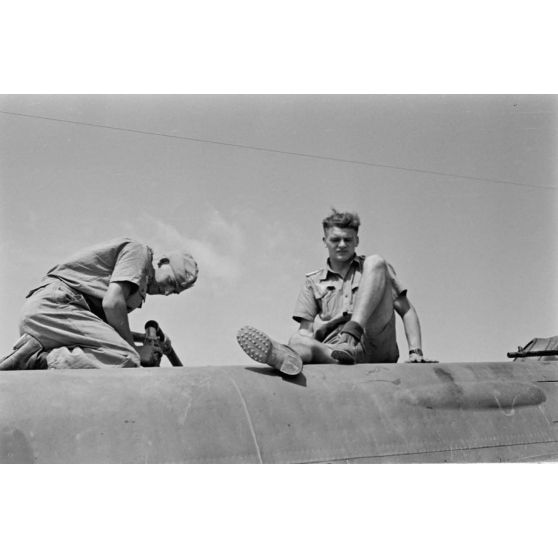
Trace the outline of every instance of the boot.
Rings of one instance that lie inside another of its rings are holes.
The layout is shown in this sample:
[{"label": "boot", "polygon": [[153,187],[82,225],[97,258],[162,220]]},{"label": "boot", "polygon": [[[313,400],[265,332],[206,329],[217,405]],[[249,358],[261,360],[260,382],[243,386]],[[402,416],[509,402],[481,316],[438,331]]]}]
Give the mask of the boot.
[{"label": "boot", "polygon": [[356,348],[354,344],[349,341],[337,344],[332,351],[331,357],[337,361],[342,364],[354,364],[356,360]]},{"label": "boot", "polygon": [[37,339],[30,335],[25,333],[20,338],[13,347],[13,352],[0,361],[0,370],[18,370],[43,369],[47,369],[46,354],[42,345]]},{"label": "boot", "polygon": [[363,334],[363,328],[357,322],[349,321],[342,327],[339,337],[339,343],[335,345],[333,351],[332,349],[331,357],[342,364],[354,364],[356,360],[356,347]]},{"label": "boot", "polygon": [[302,359],[291,347],[279,343],[271,339],[264,333],[250,326],[245,326],[238,331],[237,336],[237,341],[246,354],[256,361],[267,365],[278,370],[283,373],[289,375],[295,375],[301,372],[303,365]]}]

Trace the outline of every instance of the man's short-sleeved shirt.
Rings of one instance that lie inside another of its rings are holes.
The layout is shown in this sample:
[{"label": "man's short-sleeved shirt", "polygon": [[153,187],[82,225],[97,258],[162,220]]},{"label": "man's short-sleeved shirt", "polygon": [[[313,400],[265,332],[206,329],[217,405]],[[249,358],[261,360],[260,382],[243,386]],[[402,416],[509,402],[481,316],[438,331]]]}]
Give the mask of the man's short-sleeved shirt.
[{"label": "man's short-sleeved shirt", "polygon": [[[297,321],[308,320],[312,321],[318,316],[322,324],[352,313],[355,300],[362,274],[362,267],[366,256],[355,256],[345,277],[333,271],[328,262],[324,268],[307,274],[305,282],[298,296],[293,315],[293,319]],[[394,269],[391,264],[387,263],[387,267],[393,299],[394,300],[407,292],[397,277]]]},{"label": "man's short-sleeved shirt", "polygon": [[128,238],[117,238],[79,251],[63,263],[57,265],[48,271],[43,283],[51,276],[60,279],[84,296],[91,307],[92,311],[104,319],[101,302],[111,282],[129,282],[137,287],[137,292],[143,301],[145,299],[149,282],[154,273],[152,263],[153,254],[151,249],[146,245]]}]

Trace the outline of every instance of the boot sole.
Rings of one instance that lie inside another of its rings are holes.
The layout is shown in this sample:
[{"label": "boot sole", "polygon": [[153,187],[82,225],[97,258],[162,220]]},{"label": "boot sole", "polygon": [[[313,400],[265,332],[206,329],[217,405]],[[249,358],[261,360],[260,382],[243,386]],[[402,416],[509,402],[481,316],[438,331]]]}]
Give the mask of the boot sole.
[{"label": "boot sole", "polygon": [[250,326],[244,326],[237,332],[237,340],[240,346],[246,354],[256,361],[274,368],[287,375],[297,375],[302,371],[303,365],[301,357],[292,349],[288,346],[277,343],[264,333]]},{"label": "boot sole", "polygon": [[343,350],[332,350],[331,357],[337,361],[342,364],[355,364],[355,359],[353,355],[347,351]]}]

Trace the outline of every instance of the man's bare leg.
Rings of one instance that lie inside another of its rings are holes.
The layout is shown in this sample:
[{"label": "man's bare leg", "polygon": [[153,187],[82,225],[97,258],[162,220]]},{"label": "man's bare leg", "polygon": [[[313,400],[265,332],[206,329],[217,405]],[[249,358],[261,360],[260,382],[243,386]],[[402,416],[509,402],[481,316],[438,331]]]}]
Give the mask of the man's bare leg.
[{"label": "man's bare leg", "polygon": [[304,335],[303,333],[297,332],[289,339],[289,346],[298,353],[305,364],[313,363],[316,364],[321,364],[338,363],[331,355],[332,351],[331,347],[316,340],[310,335]]},{"label": "man's bare leg", "polygon": [[341,363],[350,364],[355,362],[354,348],[360,340],[365,326],[372,322],[372,329],[375,321],[380,327],[390,318],[393,311],[390,292],[387,288],[388,274],[385,260],[379,256],[367,256],[364,262],[362,275],[351,319],[341,330],[341,343],[335,347],[331,354],[332,358]]},{"label": "man's bare leg", "polygon": [[[363,329],[377,309],[380,313],[385,310],[388,310],[385,306],[388,274],[385,260],[379,256],[368,256],[365,260],[363,266],[363,272],[355,302],[351,320],[358,323]],[[386,314],[391,314],[391,307]],[[383,318],[379,314],[378,318]]]}]

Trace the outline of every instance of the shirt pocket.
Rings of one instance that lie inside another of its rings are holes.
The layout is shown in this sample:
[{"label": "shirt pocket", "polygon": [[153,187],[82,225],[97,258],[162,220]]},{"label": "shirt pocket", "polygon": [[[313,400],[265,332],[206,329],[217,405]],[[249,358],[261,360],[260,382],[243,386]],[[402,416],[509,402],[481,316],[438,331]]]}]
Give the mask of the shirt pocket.
[{"label": "shirt pocket", "polygon": [[50,296],[56,303],[69,305],[76,304],[83,305],[84,301],[83,296],[78,292],[60,282],[59,284],[55,284],[55,286]]},{"label": "shirt pocket", "polygon": [[325,321],[332,319],[337,312],[338,294],[335,285],[331,284],[320,286],[319,291],[319,299],[317,296],[317,301],[320,309],[319,314],[320,318]]},{"label": "shirt pocket", "polygon": [[354,285],[351,290],[350,296],[350,300],[346,301],[345,306],[345,311],[351,314],[352,314],[354,308],[354,304],[357,296],[359,287],[358,285]]}]

